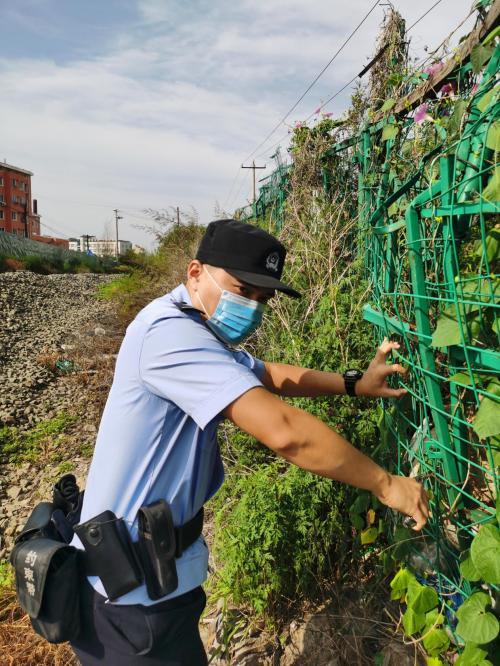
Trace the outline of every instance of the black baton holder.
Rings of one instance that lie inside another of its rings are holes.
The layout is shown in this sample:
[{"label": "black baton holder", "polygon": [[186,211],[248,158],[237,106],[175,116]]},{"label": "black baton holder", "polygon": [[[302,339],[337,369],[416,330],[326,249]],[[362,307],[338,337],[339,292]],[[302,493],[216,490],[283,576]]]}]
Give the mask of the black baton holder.
[{"label": "black baton holder", "polygon": [[138,512],[138,521],[139,545],[148,595],[153,601],[172,593],[178,586],[178,580],[175,560],[176,556],[180,557],[177,546],[172,514],[169,504],[164,500],[158,500],[146,506],[141,507]]}]

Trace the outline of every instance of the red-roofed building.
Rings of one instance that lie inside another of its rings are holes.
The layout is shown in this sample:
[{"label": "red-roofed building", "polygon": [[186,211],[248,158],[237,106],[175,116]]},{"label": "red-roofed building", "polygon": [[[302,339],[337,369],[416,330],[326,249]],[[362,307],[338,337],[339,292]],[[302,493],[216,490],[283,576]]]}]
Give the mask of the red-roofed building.
[{"label": "red-roofed building", "polygon": [[36,199],[32,206],[31,185],[31,177],[34,173],[9,164],[0,161],[0,230],[10,233],[29,238],[40,235],[40,218],[38,214]]}]

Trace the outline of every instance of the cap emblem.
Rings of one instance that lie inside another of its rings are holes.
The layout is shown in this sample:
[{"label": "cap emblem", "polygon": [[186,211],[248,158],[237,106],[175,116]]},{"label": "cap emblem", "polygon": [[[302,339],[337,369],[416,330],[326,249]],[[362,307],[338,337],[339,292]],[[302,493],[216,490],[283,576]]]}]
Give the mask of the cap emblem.
[{"label": "cap emblem", "polygon": [[266,269],[271,270],[276,273],[277,271],[278,273],[279,265],[279,255],[277,252],[273,252],[267,257],[266,262]]}]

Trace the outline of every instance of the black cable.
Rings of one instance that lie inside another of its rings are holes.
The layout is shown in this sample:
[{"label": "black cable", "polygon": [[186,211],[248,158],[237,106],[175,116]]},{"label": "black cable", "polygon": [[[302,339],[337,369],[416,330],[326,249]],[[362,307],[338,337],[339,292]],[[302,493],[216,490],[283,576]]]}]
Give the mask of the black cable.
[{"label": "black cable", "polygon": [[379,0],[376,1],[371,8],[339,48],[329,61],[311,83],[304,92],[279,122],[249,156],[245,158],[244,162],[248,161],[268,140],[281,126],[286,119],[298,105],[319,79],[330,66],[370,15],[375,9],[379,3]]},{"label": "black cable", "polygon": [[66,239],[70,237],[65,233],[58,229],[52,227],[45,222],[43,221],[44,222],[41,221],[40,223],[44,228],[57,234],[62,236]]},{"label": "black cable", "polygon": [[[332,101],[339,95],[359,77],[359,75],[356,75],[347,83],[341,88],[337,91],[325,102],[321,104],[320,109],[324,107]],[[408,28],[405,31],[405,37],[411,29],[412,29],[432,11],[436,6],[440,4],[443,0],[438,0]],[[267,148],[256,156],[259,157],[273,148],[280,143],[284,139],[281,139],[277,144],[273,144],[270,148]],[[315,114],[314,112],[308,116],[304,122],[308,122]],[[265,143],[267,139],[261,143],[256,150]],[[284,138],[289,135],[288,134]]]},{"label": "black cable", "polygon": [[441,0],[437,0],[434,5],[433,5],[421,16],[405,31],[405,35],[414,27],[438,5],[443,1]]}]

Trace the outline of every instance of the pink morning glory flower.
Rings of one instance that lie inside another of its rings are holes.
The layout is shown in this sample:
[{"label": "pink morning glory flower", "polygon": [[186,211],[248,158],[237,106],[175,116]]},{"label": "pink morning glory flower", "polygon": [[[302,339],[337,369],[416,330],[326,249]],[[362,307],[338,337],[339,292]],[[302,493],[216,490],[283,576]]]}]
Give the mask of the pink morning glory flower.
[{"label": "pink morning glory flower", "polygon": [[296,121],[295,126],[296,129],[299,129],[303,127],[304,126],[302,121]]},{"label": "pink morning glory flower", "polygon": [[426,120],[430,119],[430,116],[427,114],[429,105],[426,102],[416,108],[413,119],[415,124],[422,124]]},{"label": "pink morning glory flower", "polygon": [[318,107],[314,112],[315,115],[319,114],[321,110],[321,107]]},{"label": "pink morning glory flower", "polygon": [[442,96],[447,96],[454,93],[454,87],[452,83],[445,83],[441,88],[439,92],[440,92]]},{"label": "pink morning glory flower", "polygon": [[329,112],[327,113],[322,113],[323,117],[328,118],[332,117],[333,115],[333,113]]},{"label": "pink morning glory flower", "polygon": [[424,69],[424,73],[430,74],[428,76],[432,76],[439,72],[444,66],[444,63],[440,62],[431,65]]}]

